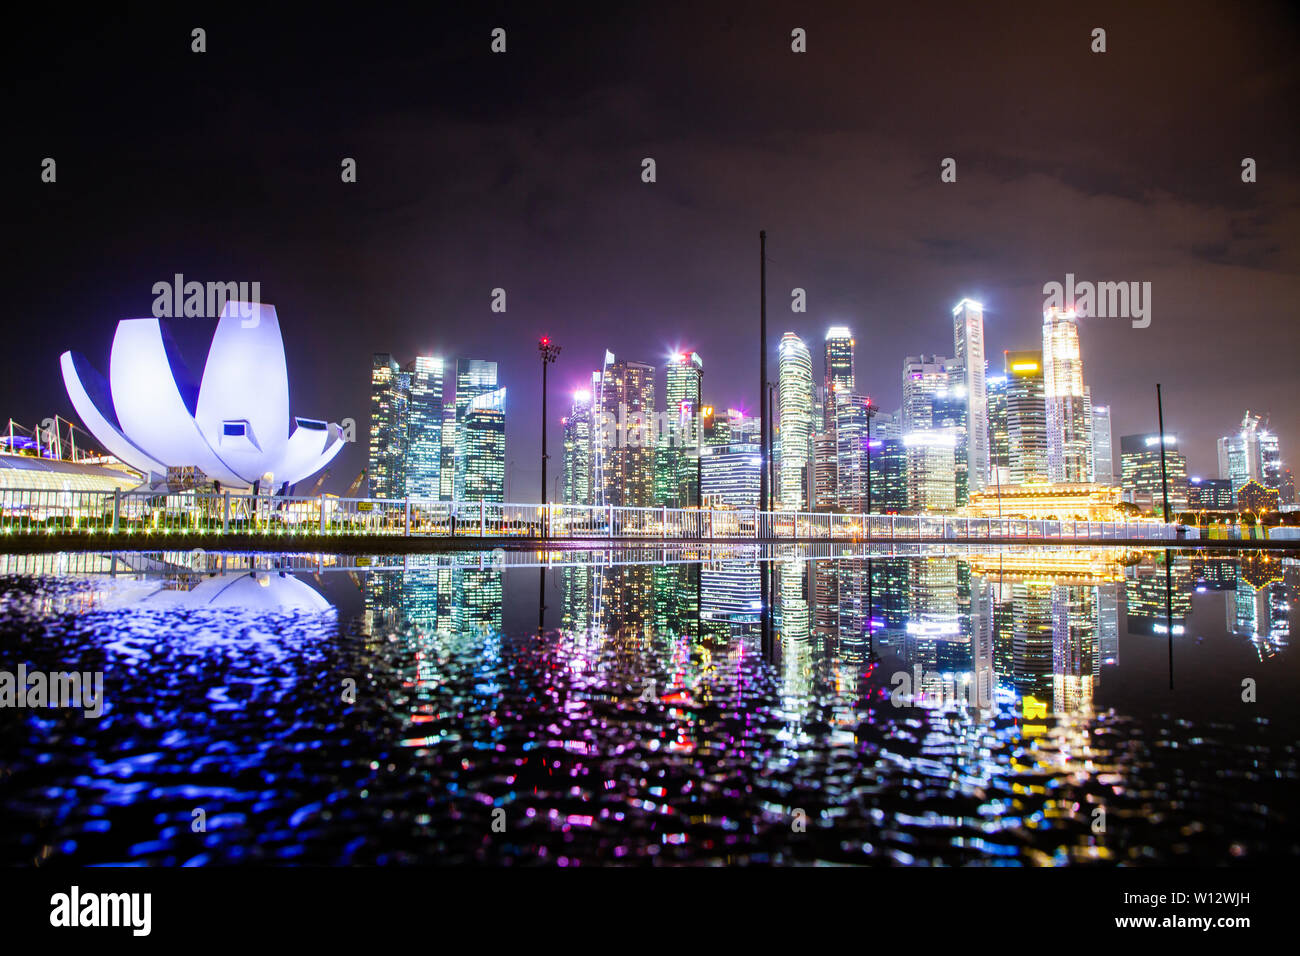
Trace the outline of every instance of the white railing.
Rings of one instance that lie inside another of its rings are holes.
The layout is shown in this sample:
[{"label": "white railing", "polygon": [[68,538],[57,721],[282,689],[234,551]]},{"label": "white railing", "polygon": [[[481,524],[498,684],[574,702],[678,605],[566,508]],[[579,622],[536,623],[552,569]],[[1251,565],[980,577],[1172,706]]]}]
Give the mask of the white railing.
[{"label": "white railing", "polygon": [[364,499],[187,492],[159,495],[129,493],[0,489],[0,528],[5,534],[108,533],[125,536],[163,534],[339,535],[578,540],[612,539],[761,541],[765,540],[946,541],[1176,540],[1178,526],[1151,521],[1090,521],[978,518],[938,515],[877,515],[570,505],[509,504],[486,502],[453,502],[424,499]]}]

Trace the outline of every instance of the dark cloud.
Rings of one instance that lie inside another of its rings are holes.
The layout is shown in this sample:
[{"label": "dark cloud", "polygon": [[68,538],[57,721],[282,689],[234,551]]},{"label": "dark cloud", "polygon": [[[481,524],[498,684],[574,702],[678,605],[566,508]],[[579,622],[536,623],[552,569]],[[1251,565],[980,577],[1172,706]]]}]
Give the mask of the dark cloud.
[{"label": "dark cloud", "polygon": [[[658,4],[597,15],[537,5],[410,17],[394,13],[118,14],[85,24],[50,20],[11,34],[6,259],[12,354],[4,386],[7,412],[28,423],[70,408],[56,376],[59,351],[79,346],[103,366],[115,320],[149,312],[152,284],[179,271],[197,278],[259,280],[285,325],[295,409],[365,422],[369,354],[426,352],[497,359],[510,392],[511,497],[534,497],[538,441],[536,337],[546,331],[563,344],[550,407],[587,377],[605,349],[656,363],[674,346],[691,346],[704,356],[706,399],[721,405],[757,403],[757,230],[769,230],[769,316],[774,340],[789,327],[818,349],[826,326],[846,322],[857,332],[859,383],[888,407],[898,404],[904,355],[951,351],[950,303],[967,294],[985,301],[988,353],[1038,345],[1044,281],[1078,279],[1151,281],[1154,321],[1144,331],[1112,318],[1085,325],[1085,374],[1097,401],[1113,405],[1116,435],[1154,428],[1154,382],[1164,383],[1168,426],[1182,433],[1195,471],[1214,470],[1213,442],[1249,409],[1271,412],[1292,460],[1300,447],[1294,404],[1300,287],[1296,19],[1288,6],[1190,4],[1134,11],[1127,5],[934,5]],[[58,157],[58,186],[38,184],[39,159]],[[189,29],[204,22],[210,52],[189,54]],[[488,54],[488,32],[507,27],[509,54]],[[364,463],[357,447],[334,470],[343,483]],[[359,183],[339,184],[341,157],[358,159]],[[792,287],[808,290],[808,315],[789,313]],[[490,289],[508,289],[509,313],[489,312]],[[788,52],[792,27],[808,30],[808,54]],[[1259,183],[1240,183],[1241,157],[1258,160]],[[939,182],[940,159],[958,160],[958,183]],[[1107,29],[1108,53],[1089,53],[1090,30]],[[656,158],[658,183],[640,183],[640,161]]]}]

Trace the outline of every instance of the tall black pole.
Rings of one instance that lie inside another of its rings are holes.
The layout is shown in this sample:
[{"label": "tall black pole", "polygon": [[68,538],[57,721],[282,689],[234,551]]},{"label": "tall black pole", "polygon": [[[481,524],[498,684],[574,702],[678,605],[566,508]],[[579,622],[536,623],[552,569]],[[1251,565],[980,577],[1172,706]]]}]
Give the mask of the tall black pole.
[{"label": "tall black pole", "polygon": [[549,524],[547,484],[547,464],[548,460],[547,445],[547,366],[554,363],[562,347],[552,343],[548,337],[543,337],[539,340],[538,347],[542,362],[541,429],[541,529],[543,537],[549,537]]},{"label": "tall black pole", "polygon": [[1162,480],[1164,521],[1167,525],[1170,521],[1170,515],[1167,474],[1165,446],[1165,433],[1163,423],[1163,418],[1161,392],[1161,386],[1157,382],[1157,393],[1159,440]]},{"label": "tall black pole", "polygon": [[760,452],[763,462],[760,480],[760,511],[769,511],[769,492],[767,463],[771,458],[770,435],[768,429],[767,366],[766,281],[766,263],[765,250],[766,232],[762,229],[759,234],[760,238],[760,426],[761,430],[760,443]]}]

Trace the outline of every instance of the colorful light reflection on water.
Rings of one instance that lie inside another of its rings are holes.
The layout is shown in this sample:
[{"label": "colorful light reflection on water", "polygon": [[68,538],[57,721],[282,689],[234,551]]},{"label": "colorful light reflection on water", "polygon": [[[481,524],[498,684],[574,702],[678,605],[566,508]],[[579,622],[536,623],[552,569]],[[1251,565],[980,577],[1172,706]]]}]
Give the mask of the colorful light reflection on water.
[{"label": "colorful light reflection on water", "polygon": [[[437,557],[366,567],[267,559],[194,572],[160,557],[103,574],[82,564],[10,563],[0,586],[0,670],[103,670],[107,703],[98,721],[71,709],[1,709],[0,862],[202,864],[242,863],[802,863],[981,864],[1247,863],[1290,858],[1298,852],[1296,663],[1288,637],[1298,566],[1276,559],[1155,553],[1011,551],[806,559],[793,549],[762,565],[744,554],[707,561],[585,562],[580,554],[543,571]],[[759,598],[761,569],[769,569],[773,604],[766,641]]]}]

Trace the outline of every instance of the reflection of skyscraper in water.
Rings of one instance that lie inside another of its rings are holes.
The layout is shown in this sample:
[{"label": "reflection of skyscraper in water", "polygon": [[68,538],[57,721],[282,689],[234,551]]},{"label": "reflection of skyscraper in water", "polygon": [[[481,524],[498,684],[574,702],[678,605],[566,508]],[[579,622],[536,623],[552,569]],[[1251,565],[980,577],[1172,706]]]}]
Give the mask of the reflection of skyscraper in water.
[{"label": "reflection of skyscraper in water", "polygon": [[561,578],[561,630],[589,633],[595,629],[597,623],[594,614],[594,577],[599,571],[586,564],[578,566],[561,567],[559,571]]},{"label": "reflection of skyscraper in water", "polygon": [[1295,596],[1285,582],[1281,562],[1274,557],[1266,555],[1252,555],[1241,557],[1237,585],[1227,605],[1227,628],[1233,633],[1250,639],[1262,661],[1289,644],[1289,617]]},{"label": "reflection of skyscraper in water", "polygon": [[706,623],[731,625],[733,633],[740,633],[745,628],[736,625],[751,625],[759,622],[761,607],[761,584],[759,563],[746,560],[722,560],[705,565],[702,574],[702,615]]},{"label": "reflection of skyscraper in water", "polygon": [[922,665],[923,671],[945,674],[971,671],[970,644],[968,634],[963,628],[958,609],[958,561],[956,557],[942,556],[916,559],[909,564],[911,609],[905,629],[907,636],[907,657],[910,663]]},{"label": "reflection of skyscraper in water", "polygon": [[1012,683],[1017,693],[1023,698],[1030,698],[1045,705],[1054,699],[1053,660],[1053,627],[1052,584],[1021,581],[1012,585],[1013,597],[1012,631],[1013,657]]},{"label": "reflection of skyscraper in water", "polygon": [[645,563],[602,568],[596,571],[600,579],[597,583],[598,602],[595,609],[597,624],[604,634],[619,634],[633,631],[642,632],[655,624],[654,567]]},{"label": "reflection of skyscraper in water", "polygon": [[1103,583],[1096,587],[1097,647],[1100,663],[1107,665],[1119,665],[1119,595],[1120,585],[1116,583]]},{"label": "reflection of skyscraper in water", "polygon": [[809,604],[805,596],[807,564],[801,560],[794,559],[777,563],[777,605],[779,625],[782,638],[786,641],[798,641],[807,643],[811,633],[811,624]]},{"label": "reflection of skyscraper in water", "polygon": [[660,634],[696,636],[697,632],[696,578],[699,573],[699,564],[679,564],[655,565],[652,570],[652,596],[655,630]]},{"label": "reflection of skyscraper in water", "polygon": [[456,568],[451,575],[451,624],[456,633],[484,629],[499,634],[503,626],[503,594],[502,571],[498,569],[468,569]]},{"label": "reflection of skyscraper in water", "polygon": [[1096,596],[1094,586],[1052,585],[1053,711],[1058,714],[1068,714],[1091,708],[1095,681],[1100,672],[1100,659],[1096,652]]},{"label": "reflection of skyscraper in water", "polygon": [[968,579],[970,618],[969,640],[972,677],[971,700],[982,705],[991,705],[997,680],[994,657],[994,587],[984,578],[970,575],[968,565],[962,564]]},{"label": "reflection of skyscraper in water", "polygon": [[1166,585],[1165,555],[1157,554],[1155,563],[1132,566],[1126,569],[1125,589],[1127,612],[1126,626],[1129,633],[1162,636],[1168,635],[1167,616],[1171,617],[1174,637],[1185,633],[1187,619],[1191,609],[1190,595],[1191,585],[1190,567],[1186,560],[1170,556],[1173,563],[1170,576],[1170,586]]}]

